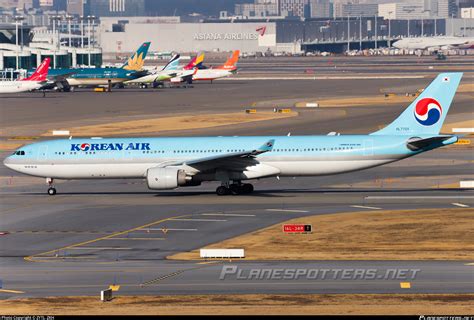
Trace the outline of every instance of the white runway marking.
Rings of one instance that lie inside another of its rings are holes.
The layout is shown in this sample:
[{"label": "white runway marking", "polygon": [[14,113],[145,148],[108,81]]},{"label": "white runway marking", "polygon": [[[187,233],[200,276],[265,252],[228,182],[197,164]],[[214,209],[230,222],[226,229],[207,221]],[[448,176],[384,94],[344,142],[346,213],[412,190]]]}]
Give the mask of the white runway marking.
[{"label": "white runway marking", "polygon": [[225,216],[242,217],[255,217],[255,215],[247,214],[227,214],[221,213],[223,214],[215,213],[204,213],[203,216]]},{"label": "white runway marking", "polygon": [[310,211],[303,210],[287,209],[266,209],[266,211],[275,212],[291,212],[302,213],[306,213]]},{"label": "white runway marking", "polygon": [[[174,228],[164,228],[167,231],[198,231],[198,229],[192,229]],[[138,231],[163,231],[163,228],[144,228],[146,229],[141,229]]]},{"label": "white runway marking", "polygon": [[382,208],[376,207],[367,206],[355,205],[350,206],[354,208],[369,209],[375,210],[379,210]]},{"label": "white runway marking", "polygon": [[286,76],[288,77],[282,76],[276,76],[254,77],[234,77],[218,79],[220,81],[236,81],[243,80],[247,81],[256,80],[359,80],[368,79],[366,80],[375,79],[421,79],[425,76],[412,76],[404,75],[402,76]]},{"label": "white runway marking", "polygon": [[138,237],[132,237],[128,238],[126,237],[123,237],[119,238],[110,238],[106,240],[167,240],[164,238],[154,238]]},{"label": "white runway marking", "polygon": [[224,222],[228,220],[211,219],[188,219],[182,218],[184,219],[170,219],[167,221],[189,221],[206,222]]},{"label": "white runway marking", "polygon": [[458,196],[454,195],[452,196],[368,196],[364,198],[366,199],[474,199],[474,196]]},{"label": "white runway marking", "polygon": [[452,203],[452,205],[465,208],[469,207],[470,206],[465,204],[459,203]]},{"label": "white runway marking", "polygon": [[132,248],[116,247],[71,247],[64,250],[70,250],[132,250]]}]

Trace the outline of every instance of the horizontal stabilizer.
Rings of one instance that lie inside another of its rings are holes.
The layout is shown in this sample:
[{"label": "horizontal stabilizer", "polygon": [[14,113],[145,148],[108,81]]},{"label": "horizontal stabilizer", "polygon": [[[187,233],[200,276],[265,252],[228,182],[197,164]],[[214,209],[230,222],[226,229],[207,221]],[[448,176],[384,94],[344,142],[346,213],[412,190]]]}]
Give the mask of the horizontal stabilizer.
[{"label": "horizontal stabilizer", "polygon": [[421,138],[412,138],[407,142],[407,146],[410,150],[415,151],[422,149],[437,147],[441,145],[446,145],[451,144],[457,142],[458,138],[457,136],[453,135],[448,135],[444,136],[437,136],[423,139]]}]

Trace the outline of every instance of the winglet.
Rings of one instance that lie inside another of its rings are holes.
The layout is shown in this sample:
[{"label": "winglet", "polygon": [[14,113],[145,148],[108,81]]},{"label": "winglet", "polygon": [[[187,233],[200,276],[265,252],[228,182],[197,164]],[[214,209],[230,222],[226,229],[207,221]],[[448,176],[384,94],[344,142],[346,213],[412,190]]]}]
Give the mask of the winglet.
[{"label": "winglet", "polygon": [[256,150],[255,149],[254,153],[258,154],[266,152],[272,151],[275,141],[274,139],[271,139],[261,146]]}]

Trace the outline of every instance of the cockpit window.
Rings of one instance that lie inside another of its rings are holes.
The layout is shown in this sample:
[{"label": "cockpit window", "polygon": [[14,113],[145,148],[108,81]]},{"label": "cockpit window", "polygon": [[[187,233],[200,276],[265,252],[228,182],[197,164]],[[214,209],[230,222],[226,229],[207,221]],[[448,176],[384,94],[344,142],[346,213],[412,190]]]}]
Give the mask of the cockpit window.
[{"label": "cockpit window", "polygon": [[17,155],[25,155],[25,151],[19,150],[21,151],[16,151],[12,154]]}]

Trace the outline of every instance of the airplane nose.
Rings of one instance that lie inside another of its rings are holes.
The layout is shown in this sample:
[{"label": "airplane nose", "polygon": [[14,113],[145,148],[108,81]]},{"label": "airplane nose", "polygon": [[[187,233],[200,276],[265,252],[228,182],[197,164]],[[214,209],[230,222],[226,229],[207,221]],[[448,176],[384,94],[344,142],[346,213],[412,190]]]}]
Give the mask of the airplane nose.
[{"label": "airplane nose", "polygon": [[5,158],[3,162],[4,166],[8,167],[8,168],[12,169],[12,165],[13,159],[12,161],[11,156],[10,156],[6,158]]}]

